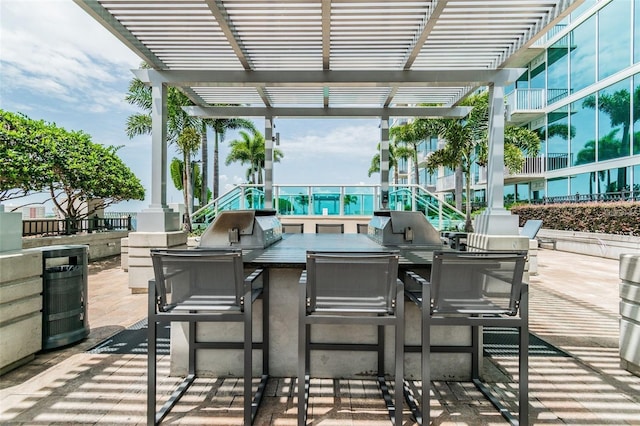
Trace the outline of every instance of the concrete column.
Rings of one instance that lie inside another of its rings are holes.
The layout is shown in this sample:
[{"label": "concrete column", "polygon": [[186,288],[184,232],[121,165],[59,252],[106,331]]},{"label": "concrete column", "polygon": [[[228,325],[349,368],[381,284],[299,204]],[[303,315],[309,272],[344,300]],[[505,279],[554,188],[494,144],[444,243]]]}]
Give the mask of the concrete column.
[{"label": "concrete column", "polygon": [[640,376],[640,254],[620,254],[619,276],[621,281],[619,286],[620,302],[620,340],[619,344],[620,350],[620,363],[621,367],[636,375]]},{"label": "concrete column", "polygon": [[0,374],[3,374],[33,359],[35,353],[42,349],[42,305],[43,301],[42,292],[42,252],[38,250],[20,250],[11,252],[7,251],[0,253],[0,307]]},{"label": "concrete column", "polygon": [[487,182],[487,209],[476,218],[475,231],[482,234],[505,235],[518,235],[518,217],[512,214],[504,208],[504,135],[505,119],[504,86],[491,85],[489,91],[489,126],[488,149]]},{"label": "concrete column", "polygon": [[22,214],[14,212],[5,212],[3,204],[0,204],[0,252],[19,250],[22,250]]},{"label": "concrete column", "polygon": [[388,209],[389,195],[389,117],[381,117],[381,123],[380,127],[381,131],[380,156],[380,166],[381,188],[381,199],[380,203],[382,209]]},{"label": "concrete column", "polygon": [[179,214],[174,212],[167,207],[166,200],[167,171],[167,88],[163,83],[153,83],[152,88],[152,172],[151,205],[137,215],[137,231],[148,232],[167,232],[179,230],[181,222]]},{"label": "concrete column", "polygon": [[268,209],[273,208],[273,131],[274,126],[272,117],[265,117],[265,176],[264,189],[265,199],[264,206]]}]

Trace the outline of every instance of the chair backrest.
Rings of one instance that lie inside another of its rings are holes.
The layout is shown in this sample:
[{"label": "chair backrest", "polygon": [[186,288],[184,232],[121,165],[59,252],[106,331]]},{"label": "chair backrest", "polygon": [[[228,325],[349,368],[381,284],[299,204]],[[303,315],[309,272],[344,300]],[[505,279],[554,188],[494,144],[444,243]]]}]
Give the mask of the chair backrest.
[{"label": "chair backrest", "polygon": [[304,223],[283,223],[282,226],[283,233],[304,233]]},{"label": "chair backrest", "polygon": [[241,249],[152,249],[151,252],[158,300],[157,304],[160,311],[166,311],[188,300],[190,304],[206,295],[209,302],[214,302],[218,306],[227,306],[240,307],[244,281],[242,253]]},{"label": "chair backrest", "polygon": [[451,252],[435,251],[434,255],[431,276],[431,312],[443,314],[498,314],[515,315],[518,310],[524,269],[526,258],[526,251],[508,252]]},{"label": "chair backrest", "polygon": [[344,224],[318,224],[318,223],[315,225],[316,233],[344,233]]},{"label": "chair backrest", "polygon": [[399,255],[398,251],[372,252],[331,252],[307,251],[307,311],[393,313],[395,309],[395,303]]},{"label": "chair backrest", "polygon": [[531,219],[526,221],[524,225],[520,230],[520,235],[528,237],[530,240],[535,239],[536,235],[541,227],[543,222],[542,220],[535,220]]},{"label": "chair backrest", "polygon": [[366,223],[358,223],[357,226],[357,233],[362,234],[368,234],[368,226],[370,226]]}]

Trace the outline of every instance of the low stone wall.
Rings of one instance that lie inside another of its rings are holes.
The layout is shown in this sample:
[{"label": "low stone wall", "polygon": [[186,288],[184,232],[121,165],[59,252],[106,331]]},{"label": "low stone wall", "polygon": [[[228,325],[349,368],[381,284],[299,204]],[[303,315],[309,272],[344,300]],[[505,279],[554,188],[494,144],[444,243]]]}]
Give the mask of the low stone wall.
[{"label": "low stone wall", "polygon": [[23,238],[22,243],[23,249],[35,248],[56,245],[89,245],[88,253],[90,261],[122,254],[121,253],[121,240],[129,235],[129,231],[111,231],[109,232],[102,232],[87,234],[80,234],[65,236],[35,237],[36,238]]},{"label": "low stone wall", "polygon": [[620,256],[619,276],[621,280],[619,289],[620,293],[620,353],[621,367],[631,372],[636,375],[640,376],[640,254],[626,254]]},{"label": "low stone wall", "polygon": [[583,232],[540,229],[537,235],[540,248],[555,248],[556,250],[576,253],[614,259],[619,259],[621,254],[632,253],[640,253],[640,237],[609,234],[589,233]]},{"label": "low stone wall", "polygon": [[20,250],[16,251],[8,251],[0,253],[0,318],[0,375],[17,367],[33,359],[35,353],[42,348],[42,265],[42,252],[38,250]]}]

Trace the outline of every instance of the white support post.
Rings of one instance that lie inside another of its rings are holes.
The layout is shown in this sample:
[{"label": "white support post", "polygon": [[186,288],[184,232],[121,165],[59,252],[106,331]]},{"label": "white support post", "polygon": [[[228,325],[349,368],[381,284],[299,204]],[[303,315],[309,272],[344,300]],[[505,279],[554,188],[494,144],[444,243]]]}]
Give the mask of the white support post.
[{"label": "white support post", "polygon": [[475,231],[482,234],[499,235],[518,235],[518,217],[512,214],[504,208],[504,137],[505,119],[504,86],[491,85],[489,89],[489,131],[487,177],[487,209],[476,218]]},{"label": "white support post", "polygon": [[381,131],[380,156],[380,165],[381,187],[381,198],[380,203],[383,210],[389,209],[389,160],[389,117],[384,115],[381,119],[381,123],[380,127]]},{"label": "white support post", "polygon": [[274,144],[273,139],[273,117],[265,117],[265,175],[264,198],[265,196],[264,206],[267,210],[273,208],[273,148]]}]

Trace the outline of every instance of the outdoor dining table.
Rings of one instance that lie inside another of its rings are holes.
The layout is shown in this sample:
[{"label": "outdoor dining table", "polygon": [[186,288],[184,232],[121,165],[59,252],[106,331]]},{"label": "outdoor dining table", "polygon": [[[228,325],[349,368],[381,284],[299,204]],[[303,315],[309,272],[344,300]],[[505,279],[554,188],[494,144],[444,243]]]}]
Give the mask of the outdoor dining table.
[{"label": "outdoor dining table", "polygon": [[[296,376],[297,354],[298,289],[300,276],[306,265],[306,250],[348,252],[360,251],[377,252],[396,250],[400,252],[399,271],[401,278],[407,269],[428,277],[434,250],[443,250],[441,245],[416,245],[384,246],[365,234],[308,234],[287,234],[279,241],[263,249],[243,249],[244,266],[248,269],[265,268],[265,283],[269,288],[270,297],[269,312],[269,367],[270,375],[280,377],[292,377]],[[374,374],[377,368],[377,358],[375,353],[342,351],[338,352],[315,351],[313,363],[316,377],[360,377]],[[347,326],[324,325],[314,330],[313,341],[340,343],[375,343],[378,329],[374,326]],[[434,377],[444,377],[465,379],[471,376],[470,358],[468,353],[455,353],[451,354],[435,353]],[[215,375],[242,375],[242,364],[234,351],[217,351],[215,356],[200,356],[197,368]],[[456,326],[432,330],[432,344],[447,346],[465,346],[470,344],[471,332],[469,328]],[[405,345],[416,347],[420,345],[420,311],[412,304],[406,304]],[[234,325],[205,324],[198,333],[198,339],[210,340],[223,339],[228,340],[241,335]],[[186,329],[182,328],[183,333],[172,336],[172,371],[181,372],[186,371]],[[406,378],[418,378],[420,373],[420,359],[418,353],[407,353],[405,357]],[[386,371],[393,371],[393,337],[389,332],[385,342]],[[254,312],[255,322],[261,317],[261,303],[257,303]],[[259,357],[254,357],[254,372],[259,372]],[[263,337],[257,334],[256,341],[260,341]]]}]

